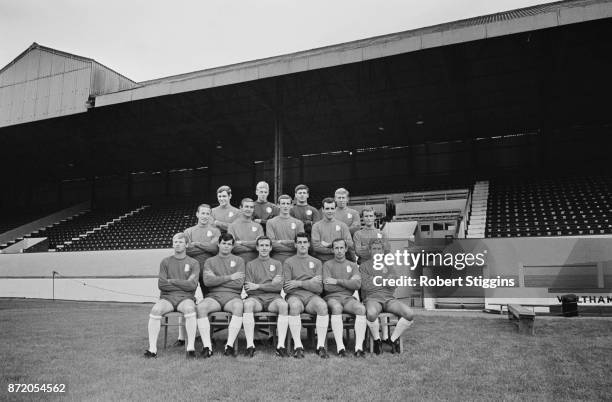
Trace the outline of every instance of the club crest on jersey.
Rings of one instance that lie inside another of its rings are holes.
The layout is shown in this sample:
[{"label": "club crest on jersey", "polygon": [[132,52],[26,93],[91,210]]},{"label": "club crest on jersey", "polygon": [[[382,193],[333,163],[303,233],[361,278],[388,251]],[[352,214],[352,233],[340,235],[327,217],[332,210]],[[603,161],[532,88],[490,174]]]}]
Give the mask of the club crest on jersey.
[{"label": "club crest on jersey", "polygon": [[311,214],[312,216],[312,211],[310,210],[306,210],[306,215],[310,216]]},{"label": "club crest on jersey", "polygon": [[352,219],[352,214],[350,213],[348,213],[347,216],[348,219]]},{"label": "club crest on jersey", "polygon": [[382,234],[381,233],[377,233],[377,238],[381,239],[382,238]]},{"label": "club crest on jersey", "polygon": [[347,273],[351,273],[352,271],[352,267],[349,265],[346,266]]},{"label": "club crest on jersey", "polygon": [[309,264],[309,268],[314,269],[315,267],[315,266],[314,262],[310,261]]},{"label": "club crest on jersey", "polygon": [[293,221],[291,224],[291,229],[294,230],[296,229],[296,225]]},{"label": "club crest on jersey", "polygon": [[252,232],[256,232],[257,231],[257,227],[253,226],[252,225],[252,230],[251,228]]},{"label": "club crest on jersey", "polygon": [[271,207],[267,207],[266,210],[267,213],[271,213],[272,212],[272,208]]},{"label": "club crest on jersey", "polygon": [[231,210],[228,214],[229,217],[233,217],[234,214]]},{"label": "club crest on jersey", "polygon": [[270,271],[273,271],[271,272],[275,271],[276,267],[274,265],[270,265]]},{"label": "club crest on jersey", "polygon": [[232,268],[236,266],[236,262],[233,260],[231,260],[230,263],[230,267],[232,267]]},{"label": "club crest on jersey", "polygon": [[184,272],[188,272],[190,271],[190,267],[189,264],[185,264],[184,270],[186,271]]},{"label": "club crest on jersey", "polygon": [[212,231],[208,230],[207,233],[207,237],[212,237]]},{"label": "club crest on jersey", "polygon": [[336,225],[335,228],[336,231],[340,231],[341,229],[340,225]]}]

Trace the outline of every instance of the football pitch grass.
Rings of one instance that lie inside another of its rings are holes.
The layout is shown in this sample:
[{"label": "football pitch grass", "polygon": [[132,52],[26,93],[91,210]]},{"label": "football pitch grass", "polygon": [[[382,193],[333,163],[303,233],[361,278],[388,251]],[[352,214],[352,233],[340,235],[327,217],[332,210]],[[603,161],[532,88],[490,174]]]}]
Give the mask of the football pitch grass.
[{"label": "football pitch grass", "polygon": [[[417,312],[414,325],[404,334],[404,354],[367,355],[366,359],[336,357],[333,337],[329,334],[330,359],[322,360],[308,348],[304,360],[275,358],[272,347],[258,344],[255,358],[231,358],[220,355],[221,341],[217,342],[215,356],[206,360],[185,360],[184,348],[170,347],[165,350],[161,347],[163,331],[160,335],[158,359],[148,360],[141,357],[148,345],[146,333],[150,304],[136,304],[0,299],[1,400],[42,400],[55,399],[80,400],[286,400],[290,399],[403,400],[608,400],[612,394],[612,319],[537,317],[535,337],[519,335],[505,317],[478,313]],[[21,393],[9,395],[7,388],[9,383],[34,384],[66,384],[66,394]],[[176,339],[176,327],[169,329],[169,345]],[[241,334],[239,350],[244,351],[244,339]]]}]

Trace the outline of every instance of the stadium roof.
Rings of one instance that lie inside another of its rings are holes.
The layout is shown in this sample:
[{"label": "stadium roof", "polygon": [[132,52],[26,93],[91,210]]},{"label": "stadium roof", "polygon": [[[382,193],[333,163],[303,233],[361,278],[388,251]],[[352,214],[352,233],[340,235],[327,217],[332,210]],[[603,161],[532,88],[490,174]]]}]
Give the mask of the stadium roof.
[{"label": "stadium roof", "polygon": [[123,102],[215,87],[282,75],[330,67],[369,60],[442,46],[549,28],[604,18],[612,17],[612,2],[608,0],[569,0],[518,9],[386,35],[279,56],[198,71],[141,82],[139,87],[98,97],[96,101],[97,107]]},{"label": "stadium roof", "polygon": [[37,49],[43,51],[58,55],[67,58],[69,58],[85,62],[91,62],[96,63],[106,69],[111,71],[116,74],[122,77],[126,80],[134,84],[138,84],[136,82],[95,60],[94,59],[81,56],[66,52],[41,45],[35,42],[34,41],[31,45],[0,70],[0,74],[16,63],[30,52]]},{"label": "stadium roof", "polygon": [[[527,8],[291,54],[137,83],[137,88],[95,96],[95,106],[83,113],[0,128],[7,152],[0,159],[0,171],[10,172],[20,165],[20,175],[30,172],[53,179],[213,166],[218,173],[230,166],[240,165],[249,173],[255,162],[273,160],[275,137],[283,137],[282,156],[297,156],[369,149],[402,149],[401,158],[418,167],[436,159],[436,154],[454,155],[444,160],[467,159],[477,140],[526,133],[546,133],[539,138],[525,136],[521,141],[554,141],[554,130],[571,127],[611,125],[607,100],[612,90],[612,82],[608,78],[612,63],[608,40],[612,35],[612,0],[574,0]],[[426,156],[416,157],[416,148]],[[445,171],[454,169],[450,162]]]}]

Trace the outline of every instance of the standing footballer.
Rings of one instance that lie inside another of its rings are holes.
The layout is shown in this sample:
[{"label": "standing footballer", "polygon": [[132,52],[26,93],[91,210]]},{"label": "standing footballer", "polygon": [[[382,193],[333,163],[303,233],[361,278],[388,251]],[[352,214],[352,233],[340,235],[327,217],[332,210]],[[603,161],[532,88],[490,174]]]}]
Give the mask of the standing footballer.
[{"label": "standing footballer", "polygon": [[266,229],[266,234],[272,241],[273,257],[282,263],[288,258],[296,254],[295,239],[298,233],[304,232],[304,227],[303,222],[291,216],[290,213],[292,198],[288,195],[281,195],[278,200],[280,214],[267,222]]},{"label": "standing footballer", "polygon": [[232,252],[244,259],[245,263],[257,258],[258,254],[256,248],[256,240],[259,236],[263,236],[264,232],[262,226],[258,223],[253,221],[252,217],[254,210],[254,201],[250,198],[244,198],[241,202],[240,216],[228,226],[228,233],[234,237],[235,243]]},{"label": "standing footballer", "polygon": [[345,240],[345,248],[349,251],[353,250],[353,243],[350,231],[348,227],[345,223],[340,221],[335,218],[335,213],[336,207],[335,200],[331,198],[325,198],[323,201],[324,218],[313,225],[312,232],[312,237],[314,256],[324,262],[333,259],[335,254],[332,248],[332,241],[339,238]]}]

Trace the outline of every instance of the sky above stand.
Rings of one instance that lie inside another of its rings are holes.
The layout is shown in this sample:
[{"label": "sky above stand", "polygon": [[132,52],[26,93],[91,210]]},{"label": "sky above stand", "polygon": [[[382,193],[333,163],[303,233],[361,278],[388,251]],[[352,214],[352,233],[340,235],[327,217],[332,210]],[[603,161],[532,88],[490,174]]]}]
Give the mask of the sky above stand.
[{"label": "sky above stand", "polygon": [[278,0],[200,0],[181,1],[133,0],[124,1],[53,0],[0,0],[0,68],[4,67],[34,42],[41,45],[93,59],[138,82],[215,67],[290,53],[449,22],[467,18],[550,2],[542,0]]}]

